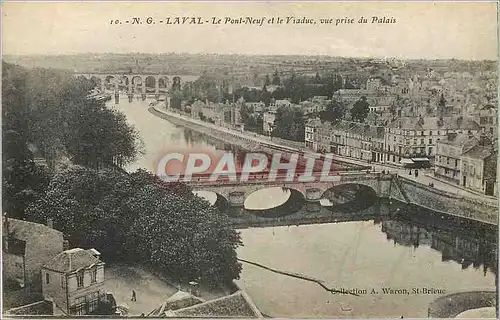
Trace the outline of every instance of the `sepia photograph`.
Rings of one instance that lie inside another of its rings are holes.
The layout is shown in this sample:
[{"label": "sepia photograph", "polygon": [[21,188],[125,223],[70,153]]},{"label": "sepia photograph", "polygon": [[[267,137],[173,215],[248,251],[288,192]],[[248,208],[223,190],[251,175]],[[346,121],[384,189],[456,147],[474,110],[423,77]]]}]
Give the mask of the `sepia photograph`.
[{"label": "sepia photograph", "polygon": [[2,235],[1,318],[7,318],[283,318],[344,319],[369,318],[498,318],[498,174],[499,22],[498,1],[471,2],[211,1],[67,1],[3,1],[1,5],[2,87]]}]

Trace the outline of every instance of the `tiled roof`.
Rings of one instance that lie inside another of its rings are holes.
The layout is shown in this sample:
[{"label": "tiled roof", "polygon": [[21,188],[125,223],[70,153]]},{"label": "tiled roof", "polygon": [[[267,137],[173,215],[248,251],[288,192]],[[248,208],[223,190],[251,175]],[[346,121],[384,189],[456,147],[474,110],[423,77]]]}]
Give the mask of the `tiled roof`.
[{"label": "tiled roof", "polygon": [[413,130],[427,130],[450,129],[456,129],[479,130],[480,126],[476,122],[471,119],[467,118],[455,117],[443,117],[442,120],[438,117],[400,117],[395,120],[388,125],[389,128],[397,128]]},{"label": "tiled roof", "polygon": [[234,317],[257,318],[263,317],[262,315],[245,292],[241,291],[235,292],[237,293],[217,299],[208,301],[194,306],[167,312],[165,316],[184,317]]},{"label": "tiled roof", "polygon": [[52,270],[60,272],[68,273],[76,271],[82,268],[86,268],[98,263],[101,263],[100,259],[96,257],[92,254],[91,250],[84,250],[80,248],[76,248],[61,252],[55,257],[44,265],[43,267]]},{"label": "tiled roof", "polygon": [[464,153],[463,152],[463,156],[476,159],[484,159],[491,155],[492,153],[492,147],[488,146],[484,146],[476,145],[468,151]]},{"label": "tiled roof", "polygon": [[307,126],[312,127],[319,127],[317,126],[321,125],[321,121],[319,119],[315,118],[313,119],[309,119],[306,124]]},{"label": "tiled roof", "polygon": [[337,131],[342,131],[363,136],[375,138],[384,138],[384,127],[373,126],[361,123],[352,122],[346,121],[342,121],[335,124],[333,129]]}]

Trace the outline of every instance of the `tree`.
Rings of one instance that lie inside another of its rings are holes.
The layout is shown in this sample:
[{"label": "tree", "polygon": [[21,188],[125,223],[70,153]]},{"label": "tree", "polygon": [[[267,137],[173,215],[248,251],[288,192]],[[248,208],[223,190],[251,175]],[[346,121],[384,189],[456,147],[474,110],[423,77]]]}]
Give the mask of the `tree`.
[{"label": "tree", "polygon": [[264,102],[265,106],[268,107],[271,101],[272,97],[272,95],[267,91],[267,87],[265,85],[262,90],[260,95],[261,97],[261,101]]},{"label": "tree", "polygon": [[314,83],[317,84],[321,84],[322,82],[322,80],[319,74],[319,72],[316,72],[314,79]]},{"label": "tree", "polygon": [[104,103],[87,99],[88,94],[95,84],[83,77],[76,78],[69,72],[59,70],[37,68],[28,70],[21,67],[3,63],[2,86],[2,104],[3,164],[4,209],[11,215],[22,217],[22,210],[44,189],[48,182],[50,171],[35,165],[32,150],[37,152],[37,157],[44,157],[50,169],[54,169],[56,162],[61,155],[70,157],[75,162],[97,168],[104,163],[122,165],[132,161],[140,150],[137,132],[127,122],[124,115],[117,111],[106,108]]},{"label": "tree", "polygon": [[358,101],[356,101],[353,107],[350,112],[351,116],[354,121],[360,122],[364,122],[364,121],[368,114],[369,110],[369,105],[367,101],[366,102],[366,97],[362,96]]},{"label": "tree", "polygon": [[271,81],[269,75],[267,74],[265,78],[265,81],[264,86],[268,86],[271,85]]},{"label": "tree", "polygon": [[79,166],[74,166],[54,176],[45,194],[31,204],[27,211],[30,221],[44,222],[50,217],[54,222],[54,227],[63,232],[74,246],[94,247],[103,253],[103,257],[109,261],[124,259],[130,261],[153,264],[157,268],[176,280],[185,281],[199,279],[204,283],[215,285],[225,284],[239,277],[241,266],[238,262],[235,249],[242,244],[239,233],[233,227],[228,217],[206,201],[194,195],[189,187],[182,183],[163,183],[147,171],[140,170],[130,175],[116,170],[96,170]]},{"label": "tree", "polygon": [[281,85],[281,80],[277,70],[276,70],[273,75],[272,84],[273,85],[277,85],[277,86]]},{"label": "tree", "polygon": [[320,115],[321,120],[326,121],[334,122],[335,121],[341,120],[345,113],[345,107],[343,103],[335,100],[332,100],[328,105],[326,109],[326,110],[321,112]]},{"label": "tree", "polygon": [[305,137],[305,120],[303,112],[299,108],[295,108],[279,107],[277,111],[274,123],[275,127],[272,133],[273,136],[296,141],[304,141]]},{"label": "tree", "polygon": [[128,124],[126,117],[123,113],[117,110],[109,109],[98,103],[94,103],[78,109],[68,121],[70,127],[77,129],[69,131],[65,146],[74,164],[79,164],[98,169],[104,165],[115,164],[121,166],[129,163],[135,159],[138,154],[142,151],[138,132],[133,127]]}]

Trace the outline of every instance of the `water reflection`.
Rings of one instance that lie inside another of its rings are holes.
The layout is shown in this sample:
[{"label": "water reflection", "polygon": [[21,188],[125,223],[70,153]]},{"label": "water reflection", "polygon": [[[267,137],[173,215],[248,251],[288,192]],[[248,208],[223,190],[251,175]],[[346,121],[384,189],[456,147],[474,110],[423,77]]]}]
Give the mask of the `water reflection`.
[{"label": "water reflection", "polygon": [[247,197],[244,203],[244,208],[248,210],[267,210],[275,208],[280,206],[286,203],[289,199],[291,195],[291,191],[288,188],[274,187],[272,188],[267,188],[256,191]]},{"label": "water reflection", "polygon": [[[395,207],[376,220],[358,221],[358,214],[350,214],[352,222],[329,223],[325,224],[245,229],[241,230],[244,246],[238,249],[238,257],[261,264],[274,269],[301,274],[321,280],[326,284],[342,288],[374,289],[379,290],[383,287],[398,288],[426,287],[443,289],[450,293],[478,288],[495,288],[496,258],[495,229],[479,224],[473,224],[456,221],[448,221],[437,215],[427,213],[414,208],[406,209],[402,206],[398,212]],[[348,317],[362,317],[369,314],[375,317],[390,317],[403,315],[407,317],[426,317],[428,304],[435,299],[437,295],[365,295],[359,298],[338,295],[332,300],[332,295],[316,286],[288,277],[280,276],[244,263],[239,285],[248,292],[262,311],[274,317],[347,317],[338,305],[348,306],[351,312]],[[406,213],[418,217],[419,224],[405,218]]]},{"label": "water reflection", "polygon": [[[444,262],[453,261],[461,265],[462,269],[466,269],[472,266],[475,270],[482,268],[484,275],[489,271],[496,274],[497,270],[496,258],[497,246],[495,241],[496,235],[496,231],[491,227],[477,223],[474,223],[467,229],[454,226],[450,224],[444,229],[441,221],[431,214],[424,218],[420,214],[418,223],[406,220],[402,216],[395,220],[382,221],[381,227],[381,231],[385,233],[388,240],[392,240],[396,244],[404,246],[412,247],[416,249],[423,245],[441,253],[441,260]],[[476,236],[481,233],[480,237]]]}]

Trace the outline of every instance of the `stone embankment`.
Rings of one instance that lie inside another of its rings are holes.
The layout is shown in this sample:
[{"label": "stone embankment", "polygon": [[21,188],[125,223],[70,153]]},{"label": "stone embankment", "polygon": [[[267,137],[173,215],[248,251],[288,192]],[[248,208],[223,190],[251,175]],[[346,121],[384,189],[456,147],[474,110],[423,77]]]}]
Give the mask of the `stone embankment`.
[{"label": "stone embankment", "polygon": [[[397,177],[397,188],[391,189],[391,197],[403,202],[410,203],[430,210],[484,223],[498,225],[498,206],[488,201],[482,201],[475,199],[465,197],[427,186],[409,179],[402,177]],[[396,191],[400,191],[399,195]]]},{"label": "stone embankment", "polygon": [[428,318],[453,318],[463,312],[471,309],[475,309],[487,307],[495,307],[497,298],[496,297],[496,291],[492,290],[486,291],[478,291],[460,292],[447,295],[440,297],[431,303],[428,309]]}]

